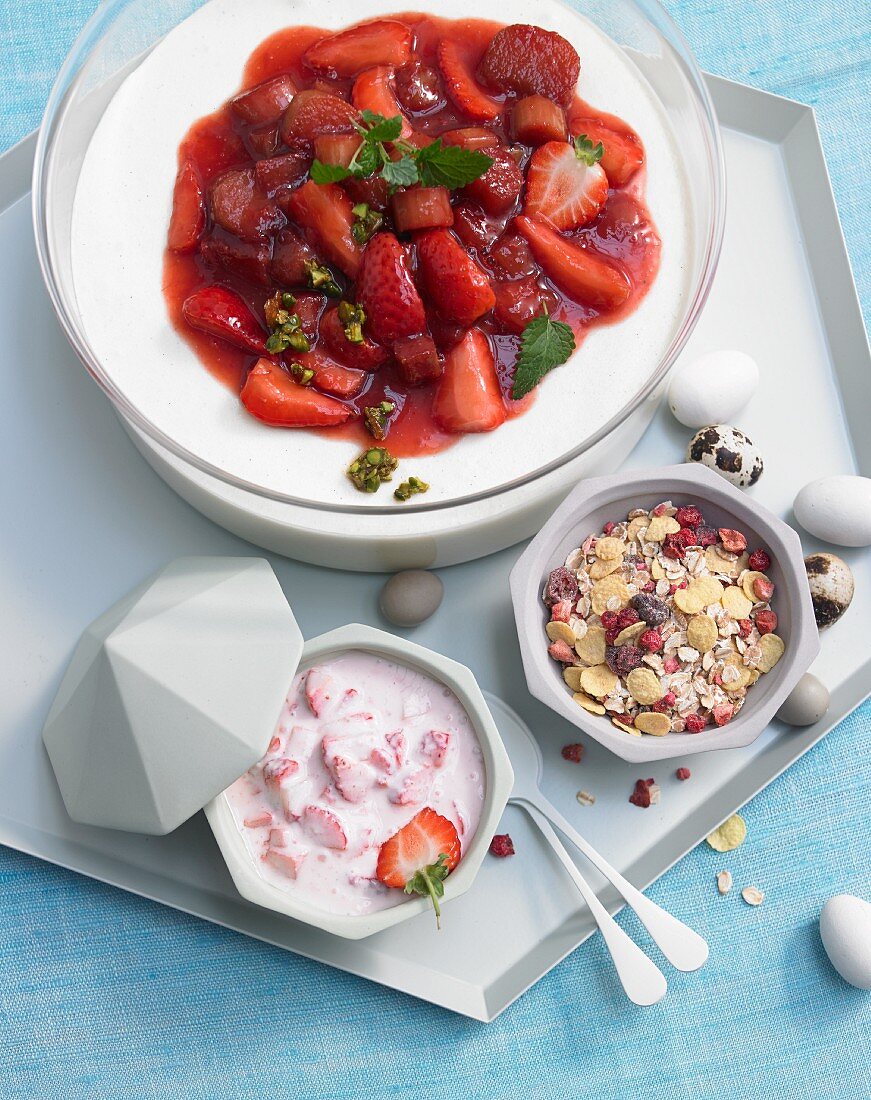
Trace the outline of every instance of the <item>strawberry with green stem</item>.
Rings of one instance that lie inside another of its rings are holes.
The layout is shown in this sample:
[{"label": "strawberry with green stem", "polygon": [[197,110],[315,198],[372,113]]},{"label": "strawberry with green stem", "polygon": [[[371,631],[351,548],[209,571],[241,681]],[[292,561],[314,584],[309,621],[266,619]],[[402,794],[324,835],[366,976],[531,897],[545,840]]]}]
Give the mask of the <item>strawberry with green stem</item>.
[{"label": "strawberry with green stem", "polygon": [[454,824],[430,807],[425,807],[381,846],[377,863],[376,878],[389,887],[403,890],[408,894],[417,894],[430,897],[439,927],[441,914],[439,901],[444,895],[444,880],[460,861],[461,844]]}]

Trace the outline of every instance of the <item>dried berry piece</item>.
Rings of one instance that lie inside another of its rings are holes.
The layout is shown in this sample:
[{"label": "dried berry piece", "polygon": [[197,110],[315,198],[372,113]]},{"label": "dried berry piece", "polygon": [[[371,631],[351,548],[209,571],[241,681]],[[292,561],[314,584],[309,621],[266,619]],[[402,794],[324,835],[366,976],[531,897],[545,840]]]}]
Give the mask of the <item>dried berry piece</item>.
[{"label": "dried berry piece", "polygon": [[676,696],[674,692],[668,690],[660,700],[653,704],[651,709],[659,713],[664,713],[676,705]]},{"label": "dried berry piece", "polygon": [[708,526],[702,525],[695,531],[697,544],[703,548],[714,545],[719,541],[719,536],[717,530]]},{"label": "dried berry piece", "polygon": [[490,853],[497,857],[502,858],[513,856],[515,853],[513,842],[509,834],[496,834],[492,839],[489,849]]},{"label": "dried berry piece", "polygon": [[556,621],[565,623],[569,623],[573,608],[572,602],[568,600],[563,600],[554,604],[551,608],[551,621]]},{"label": "dried berry piece", "polygon": [[637,610],[631,607],[628,607],[618,611],[615,626],[621,631],[639,622],[640,616]]},{"label": "dried berry piece", "polygon": [[573,602],[578,599],[579,592],[577,580],[574,574],[565,567],[559,567],[550,572],[545,591],[544,600],[548,607],[563,600],[569,600]]},{"label": "dried berry piece", "polygon": [[767,601],[771,599],[775,589],[775,584],[766,578],[758,577],[753,580],[753,591],[758,599]]},{"label": "dried berry piece", "polygon": [[688,715],[685,719],[685,732],[695,734],[702,732],[707,725],[707,721],[705,717],[696,713]]},{"label": "dried berry piece", "polygon": [[555,660],[564,664],[574,664],[576,660],[576,653],[565,641],[557,640],[548,647],[548,654]]},{"label": "dried berry piece", "polygon": [[748,567],[752,570],[765,573],[771,565],[771,559],[768,553],[764,550],[760,548],[753,551],[749,556]]},{"label": "dried berry piece", "polygon": [[734,705],[730,703],[724,703],[713,708],[712,713],[713,718],[717,726],[723,726],[729,722],[733,716],[734,712]]},{"label": "dried berry piece", "polygon": [[740,619],[738,622],[740,636],[744,638],[748,637],[753,628],[753,622],[749,619]]},{"label": "dried berry piece", "polygon": [[695,529],[704,524],[704,519],[700,510],[694,506],[678,507],[675,518],[682,528],[688,528]]},{"label": "dried berry piece", "polygon": [[647,808],[652,804],[659,802],[659,788],[657,787],[653,778],[637,780],[633,791],[629,798],[630,803],[642,808]]},{"label": "dried berry piece", "polygon": [[761,635],[769,634],[776,630],[778,625],[778,618],[775,612],[771,610],[764,610],[757,613],[755,619],[755,624],[757,629]]},{"label": "dried berry piece", "polygon": [[739,531],[732,529],[720,528],[718,531],[719,537],[725,549],[730,553],[739,554],[743,553],[747,545],[746,537]]},{"label": "dried berry piece", "polygon": [[584,750],[583,744],[577,743],[565,745],[561,751],[562,758],[575,763],[580,763],[583,756]]},{"label": "dried berry piece", "polygon": [[682,781],[687,781],[691,776],[691,770],[685,767],[681,767],[676,770],[676,778]]},{"label": "dried berry piece", "polygon": [[643,664],[643,653],[638,647],[631,645],[624,645],[617,647],[610,647],[606,652],[606,663],[617,676],[627,677],[629,673]]},{"label": "dried berry piece", "polygon": [[619,632],[617,625],[618,619],[618,613],[616,612],[606,610],[601,614],[600,618],[602,626],[607,632]]},{"label": "dried berry piece", "polygon": [[660,625],[669,618],[669,610],[666,604],[656,597],[645,592],[635,595],[631,602],[639,617],[652,627]]},{"label": "dried berry piece", "polygon": [[662,551],[665,556],[677,560],[682,558],[688,546],[697,544],[696,534],[685,527],[677,532],[665,535],[662,545]]},{"label": "dried berry piece", "polygon": [[653,629],[648,629],[641,634],[638,640],[639,647],[645,650],[649,653],[657,653],[662,649],[663,641],[661,634],[657,631]]}]

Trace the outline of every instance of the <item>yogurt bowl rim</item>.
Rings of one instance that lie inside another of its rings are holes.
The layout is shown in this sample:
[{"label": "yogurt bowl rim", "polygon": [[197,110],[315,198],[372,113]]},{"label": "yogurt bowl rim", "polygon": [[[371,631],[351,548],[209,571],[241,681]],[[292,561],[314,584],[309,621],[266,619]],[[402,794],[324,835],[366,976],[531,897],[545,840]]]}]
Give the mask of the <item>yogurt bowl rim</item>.
[{"label": "yogurt bowl rim", "polygon": [[[455,870],[446,878],[443,905],[466,892],[473,883],[503,813],[513,785],[511,763],[478,682],[468,667],[425,647],[378,628],[353,622],[305,641],[300,661],[290,680],[322,660],[355,650],[380,656],[412,668],[447,686],[458,698],[470,720],[482,752],[486,776],[483,805],[478,825]],[[224,790],[204,807],[206,817],[237,890],[243,897],[256,904],[347,939],[361,939],[425,912],[432,912],[430,899],[417,896],[390,908],[367,914],[334,914],[296,899],[291,891],[284,890],[262,878],[248,850]]]}]

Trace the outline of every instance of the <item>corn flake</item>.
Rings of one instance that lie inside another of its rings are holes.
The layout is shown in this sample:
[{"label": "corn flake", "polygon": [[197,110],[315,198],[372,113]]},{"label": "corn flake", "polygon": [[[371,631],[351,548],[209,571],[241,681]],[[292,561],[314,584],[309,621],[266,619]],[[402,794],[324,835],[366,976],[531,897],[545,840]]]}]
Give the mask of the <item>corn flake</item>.
[{"label": "corn flake", "polygon": [[589,575],[595,581],[600,580],[620,569],[624,563],[622,558],[598,560],[589,567]]},{"label": "corn flake", "polygon": [[752,601],[748,600],[744,592],[739,587],[732,585],[725,589],[722,594],[721,601],[724,608],[736,619],[746,619],[749,615],[752,609]]},{"label": "corn flake", "polygon": [[601,698],[609,694],[617,684],[618,678],[606,664],[599,664],[588,668],[583,669],[581,675],[581,686],[584,691],[596,698]]},{"label": "corn flake", "polygon": [[687,642],[700,653],[706,653],[716,644],[719,634],[717,625],[713,618],[705,614],[695,616],[687,623]]},{"label": "corn flake", "polygon": [[626,545],[623,541],[617,538],[606,536],[597,540],[595,548],[595,552],[597,557],[602,560],[619,560],[624,556]]},{"label": "corn flake", "polygon": [[633,698],[641,705],[650,705],[660,700],[664,693],[658,677],[649,668],[636,668],[631,671],[626,679],[626,687]]},{"label": "corn flake", "polygon": [[615,640],[615,645],[620,646],[628,644],[633,644],[648,628],[647,622],[642,621],[628,626],[618,634]]},{"label": "corn flake", "polygon": [[[629,591],[625,582],[614,575],[604,578],[593,585],[591,597],[592,608],[596,615],[600,615],[607,610],[619,610],[627,605],[629,598]],[[613,608],[609,606],[611,600],[616,600],[618,605]]]},{"label": "corn flake", "polygon": [[580,690],[580,676],[582,669],[578,666],[573,666],[569,665],[564,668],[563,673],[563,677],[565,682],[574,693]]},{"label": "corn flake", "polygon": [[737,849],[746,839],[747,832],[746,823],[740,815],[734,814],[724,822],[706,838],[708,845],[717,852],[725,852]]},{"label": "corn flake", "polygon": [[598,665],[604,662],[606,650],[606,632],[598,623],[589,626],[586,634],[580,639],[575,642],[575,650],[579,658],[588,665]]},{"label": "corn flake", "polygon": [[584,692],[580,691],[573,694],[573,701],[589,712],[598,715],[605,715],[605,709],[599,702],[592,698]]},{"label": "corn flake", "polygon": [[755,592],[754,584],[757,579],[768,581],[767,577],[764,573],[757,571],[749,570],[741,577],[741,587],[746,597],[753,603],[758,602],[758,597]]},{"label": "corn flake", "polygon": [[654,736],[663,736],[667,734],[671,731],[671,721],[667,715],[653,711],[648,711],[640,714],[636,717],[635,722],[636,727],[643,733],[650,734]]},{"label": "corn flake", "polygon": [[575,633],[568,624],[557,620],[552,620],[546,624],[546,632],[549,639],[553,642],[562,641],[570,646],[574,646],[576,639]]},{"label": "corn flake", "polygon": [[760,672],[767,673],[776,665],[784,653],[785,645],[782,639],[777,634],[769,633],[761,637],[759,643],[760,648],[763,654],[762,660],[758,667]]},{"label": "corn flake", "polygon": [[680,530],[680,524],[672,517],[663,515],[653,517],[649,523],[645,537],[648,542],[661,542],[665,539],[666,535],[675,533]]},{"label": "corn flake", "polygon": [[640,730],[633,727],[612,716],[611,720],[613,725],[617,728],[633,736],[641,736]]}]

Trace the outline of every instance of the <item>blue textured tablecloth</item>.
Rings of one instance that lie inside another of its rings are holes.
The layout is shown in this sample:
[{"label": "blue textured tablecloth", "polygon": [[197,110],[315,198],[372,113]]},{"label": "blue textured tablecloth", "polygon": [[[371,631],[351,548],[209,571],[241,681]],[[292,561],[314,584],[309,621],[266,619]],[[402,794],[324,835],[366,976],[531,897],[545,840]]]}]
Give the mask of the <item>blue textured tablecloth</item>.
[{"label": "blue textured tablecloth", "polygon": [[[849,988],[830,969],[819,942],[815,917],[830,894],[847,891],[870,897],[868,743],[871,707],[866,705],[745,809],[753,841],[733,857],[731,867],[765,884],[768,896],[762,909],[719,904],[711,889],[711,860],[704,848],[689,855],[649,891],[658,903],[691,913],[715,947],[709,966],[698,976],[669,975],[671,995],[657,1007],[640,1012],[616,996],[600,974],[609,965],[596,936],[492,1024],[481,1025],[5,849],[0,854],[0,1100],[63,1100],[153,1097],[189,1100],[278,1096],[345,1100],[368,1097],[548,1098],[662,1096],[690,1100],[715,1095],[809,1100],[871,1097],[871,995]],[[670,1],[668,7],[707,69],[815,106],[866,315],[871,279],[869,112],[871,85],[871,8],[838,0]],[[0,12],[0,149],[36,127],[52,79],[68,47],[95,5],[87,0],[56,3],[4,0]]]}]

